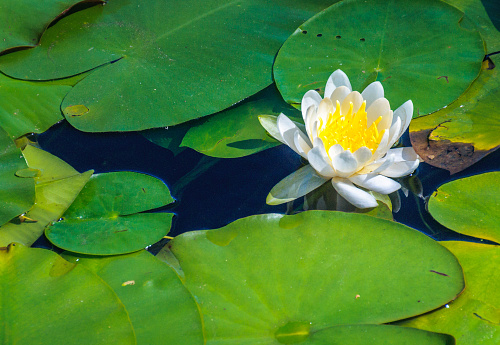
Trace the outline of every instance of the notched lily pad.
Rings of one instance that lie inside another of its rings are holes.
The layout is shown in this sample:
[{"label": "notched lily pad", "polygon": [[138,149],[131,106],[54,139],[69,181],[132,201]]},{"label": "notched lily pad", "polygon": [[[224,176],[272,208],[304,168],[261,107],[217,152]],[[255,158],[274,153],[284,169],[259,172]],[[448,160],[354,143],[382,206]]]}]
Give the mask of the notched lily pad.
[{"label": "notched lily pad", "polygon": [[[443,305],[458,295],[464,287],[462,271],[456,259],[450,252],[428,237],[401,224],[364,215],[322,211],[310,211],[291,216],[268,214],[240,219],[220,229],[189,232],[176,237],[167,245],[172,255],[161,256],[184,276],[185,284],[197,299],[203,315],[208,344],[234,343],[254,345],[257,338],[261,344],[276,344],[303,341],[308,344],[323,344],[322,331],[329,343],[335,340],[341,343],[356,344],[357,332],[348,332],[337,339],[331,329],[343,325],[380,324],[423,313]],[[401,335],[412,344],[410,335]]]},{"label": "notched lily pad", "polygon": [[64,214],[61,220],[50,225],[45,232],[48,239],[57,246],[70,251],[86,254],[103,255],[122,254],[140,250],[156,242],[168,233],[174,214],[161,212],[154,213],[146,211],[168,205],[174,201],[167,187],[161,180],[148,175],[131,172],[114,172],[93,175],[71,206]]},{"label": "notched lily pad", "polygon": [[500,243],[500,216],[499,212],[500,206],[500,172],[490,172],[449,182],[439,187],[432,195],[429,200],[428,208],[430,213],[438,222],[455,231],[468,235],[491,240]]},{"label": "notched lily pad", "polygon": [[478,75],[485,52],[483,41],[480,34],[458,9],[443,2],[432,0],[401,1],[393,0],[370,0],[366,1],[346,0],[335,4],[313,17],[297,29],[283,45],[277,56],[274,69],[276,83],[285,100],[293,104],[299,104],[306,91],[314,89],[324,92],[323,88],[330,74],[337,69],[342,69],[349,77],[353,90],[362,90],[370,83],[378,79],[384,87],[385,95],[394,109],[411,98],[414,105],[414,117],[422,116],[447,106],[461,95]]}]

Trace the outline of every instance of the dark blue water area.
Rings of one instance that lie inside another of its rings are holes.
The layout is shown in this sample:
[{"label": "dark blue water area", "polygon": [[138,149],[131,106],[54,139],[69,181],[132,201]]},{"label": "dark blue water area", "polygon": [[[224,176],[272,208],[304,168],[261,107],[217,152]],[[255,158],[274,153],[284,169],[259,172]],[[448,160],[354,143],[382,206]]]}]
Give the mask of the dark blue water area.
[{"label": "dark blue water area", "polygon": [[[299,168],[302,163],[300,157],[287,147],[283,145],[241,158],[223,159],[208,157],[188,148],[175,155],[168,149],[155,145],[136,132],[124,133],[87,133],[76,130],[64,121],[37,137],[42,148],[64,160],[80,172],[92,169],[97,173],[117,171],[132,171],[144,173],[154,176],[164,181],[170,189],[177,202],[159,211],[175,212],[175,216],[169,236],[175,236],[188,231],[219,228],[237,219],[255,214],[272,213],[287,213],[287,205],[270,206],[265,203],[266,197],[273,186],[283,178]],[[425,233],[438,240],[478,240],[454,232],[440,225],[425,211],[425,200],[410,193],[407,198],[401,193],[401,210],[393,215],[395,220]],[[440,185],[451,180],[500,169],[500,150],[489,155],[474,165],[451,177],[448,171],[422,163],[416,173],[423,185],[423,196],[427,197]],[[46,241],[41,239],[34,246],[46,246]],[[403,145],[409,146],[408,134],[403,139]]]}]

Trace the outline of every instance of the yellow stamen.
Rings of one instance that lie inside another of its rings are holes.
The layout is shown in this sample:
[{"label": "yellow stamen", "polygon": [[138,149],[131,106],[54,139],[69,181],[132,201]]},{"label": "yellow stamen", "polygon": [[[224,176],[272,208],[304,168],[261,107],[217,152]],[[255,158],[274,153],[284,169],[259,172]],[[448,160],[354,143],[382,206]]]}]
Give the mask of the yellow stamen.
[{"label": "yellow stamen", "polygon": [[333,145],[340,144],[344,150],[348,150],[354,152],[364,146],[371,150],[372,154],[376,150],[381,140],[385,130],[379,132],[377,128],[378,123],[382,120],[382,116],[378,117],[367,129],[367,114],[365,110],[366,106],[366,101],[363,102],[359,110],[353,113],[353,104],[351,101],[349,110],[347,114],[341,114],[339,101],[337,101],[336,108],[334,113],[328,113],[325,124],[320,118],[320,125],[318,131],[318,137],[322,139],[327,152]]}]

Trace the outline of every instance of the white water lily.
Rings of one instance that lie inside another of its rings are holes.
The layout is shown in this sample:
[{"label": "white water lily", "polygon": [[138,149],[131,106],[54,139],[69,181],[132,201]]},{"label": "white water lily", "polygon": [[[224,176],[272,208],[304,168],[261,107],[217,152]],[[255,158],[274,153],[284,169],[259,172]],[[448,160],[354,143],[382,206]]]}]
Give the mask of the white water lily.
[{"label": "white water lily", "polygon": [[413,105],[410,99],[393,112],[388,101],[384,96],[384,90],[381,82],[373,82],[361,92],[353,91],[347,75],[342,70],[337,70],[328,78],[323,99],[315,90],[307,91],[302,100],[301,107],[305,128],[291,120],[283,114],[279,115],[275,121],[270,121],[268,117],[260,117],[261,123],[268,132],[278,140],[287,145],[310,163],[287,177],[274,186],[268,196],[266,202],[273,205],[291,201],[308,193],[330,180],[336,191],[349,202],[359,208],[368,208],[378,206],[377,201],[367,190],[388,194],[402,188],[400,184],[392,179],[413,173],[419,164],[419,158],[412,147],[391,148],[409,126],[413,112]]}]

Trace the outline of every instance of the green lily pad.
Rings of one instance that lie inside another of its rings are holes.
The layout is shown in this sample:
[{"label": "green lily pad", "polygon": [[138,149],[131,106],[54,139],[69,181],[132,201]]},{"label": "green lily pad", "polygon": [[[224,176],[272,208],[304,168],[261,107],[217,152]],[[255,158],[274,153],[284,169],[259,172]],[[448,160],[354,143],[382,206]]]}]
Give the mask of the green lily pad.
[{"label": "green lily pad", "polygon": [[[500,55],[490,56],[491,61],[484,61],[480,75],[467,91],[448,107],[432,114],[413,120],[410,125],[410,136],[412,144],[416,151],[428,164],[448,170],[453,174],[466,168],[500,147],[500,137],[497,133],[500,129],[500,120],[498,116],[498,110],[500,106],[500,76],[498,71],[500,67]],[[492,68],[491,62],[498,66]]]},{"label": "green lily pad", "polygon": [[133,329],[126,311],[123,305],[109,286],[102,281],[99,277],[87,270],[82,266],[69,263],[53,252],[42,249],[25,247],[19,244],[14,244],[0,249],[0,320],[2,327],[2,344],[34,345],[51,344],[68,344],[78,342],[84,344],[136,344]]},{"label": "green lily pad", "polygon": [[249,155],[282,144],[269,135],[260,123],[258,117],[262,115],[278,115],[283,112],[292,119],[302,121],[302,116],[297,110],[284,102],[274,85],[273,85],[229,109],[213,115],[187,123],[171,127],[146,131],[142,134],[151,141],[161,146],[175,150],[174,144],[178,147],[188,147],[209,156],[221,158],[235,158]]},{"label": "green lily pad", "polygon": [[[333,326],[356,324],[380,324],[419,314],[441,306],[457,296],[464,287],[462,271],[455,257],[441,245],[417,231],[397,223],[365,215],[323,211],[310,211],[291,216],[272,214],[253,216],[238,220],[221,229],[189,232],[176,237],[167,245],[174,256],[162,255],[181,269],[185,284],[198,301],[203,315],[208,344],[236,343],[244,344],[275,344],[280,344],[275,335],[308,332],[313,343],[314,335]],[[338,343],[350,343],[351,337],[347,337]]]},{"label": "green lily pad", "polygon": [[474,23],[480,32],[486,44],[486,50],[489,54],[497,50],[500,44],[500,32],[498,28],[500,27],[500,8],[498,0],[446,0],[444,1],[456,7],[465,13],[468,17],[474,21]]},{"label": "green lily pad", "polygon": [[44,82],[29,82],[10,78],[0,73],[0,91],[2,95],[0,99],[0,122],[2,126],[9,134],[14,139],[28,133],[39,133],[43,132],[56,123],[64,119],[60,109],[60,105],[64,97],[71,88],[71,86]]},{"label": "green lily pad", "polygon": [[99,276],[112,288],[126,308],[135,331],[138,344],[203,344],[204,340],[200,313],[193,297],[184,286],[175,271],[146,251],[142,250],[131,254],[107,257],[89,257],[67,252],[61,255],[68,261],[82,265]]},{"label": "green lily pad", "polygon": [[400,1],[394,0],[371,0],[365,1],[347,0],[335,4],[312,18],[298,28],[279,51],[274,67],[274,74],[277,85],[285,100],[290,103],[298,104],[307,90],[316,89],[323,91],[329,75],[337,69],[342,69],[348,76],[354,90],[362,91],[369,83],[377,80],[382,82],[386,97],[394,107],[398,107],[410,98],[414,103],[414,117],[430,113],[447,106],[461,95],[478,75],[485,52],[482,37],[464,16],[463,12],[441,1],[433,0]]},{"label": "green lily pad", "polygon": [[427,314],[397,323],[401,325],[418,328],[435,332],[449,333],[455,337],[458,345],[495,345],[500,343],[500,275],[498,269],[500,262],[500,247],[476,243],[449,241],[451,242],[440,242],[453,253],[459,260],[464,270],[467,287],[459,297],[447,306]]},{"label": "green lily pad", "polygon": [[[68,121],[75,127],[84,131],[129,131],[174,125],[217,112],[259,91],[272,83],[272,66],[277,50],[298,25],[319,11],[330,5],[332,1],[323,0],[308,2],[299,0],[270,2],[263,0],[224,1],[212,0],[167,1],[163,0],[148,1],[133,0],[129,1],[110,1],[104,6],[95,6],[62,19],[44,33],[40,45],[33,49],[8,54],[0,58],[0,69],[5,73],[18,79],[45,80],[70,76],[102,66],[75,86],[64,100],[62,108]],[[74,114],[75,106],[87,108],[89,112]]]},{"label": "green lily pad", "polygon": [[449,182],[439,187],[429,199],[428,209],[431,214],[438,222],[455,231],[468,235],[491,240],[500,243],[500,215],[498,211],[500,208],[500,172],[490,172]]},{"label": "green lily pad", "polygon": [[132,172],[114,172],[93,175],[71,206],[63,215],[63,219],[50,225],[45,232],[46,236],[54,245],[67,250],[84,254],[104,255],[121,254],[140,250],[158,241],[169,232],[173,213],[143,213],[146,211],[164,206],[174,201],[167,187],[161,180],[148,175]]},{"label": "green lily pad", "polygon": [[32,0],[3,0],[0,5],[0,52],[9,48],[24,46],[35,46],[38,42],[40,37],[43,32],[51,22],[78,1],[72,0],[46,0],[42,1]]},{"label": "green lily pad", "polygon": [[0,126],[0,146],[1,150],[0,155],[0,226],[13,218],[25,212],[34,204],[35,196],[35,184],[32,178],[26,178],[20,177],[15,173],[29,168],[21,153],[7,133]]},{"label": "green lily pad", "polygon": [[28,144],[23,151],[24,157],[28,163],[31,172],[37,172],[34,178],[35,184],[35,203],[24,215],[0,226],[0,246],[6,246],[14,241],[29,246],[33,244],[43,233],[45,227],[54,221],[58,220],[75,199],[79,193],[91,176],[94,171],[88,171],[80,174],[65,162],[49,153]]}]

